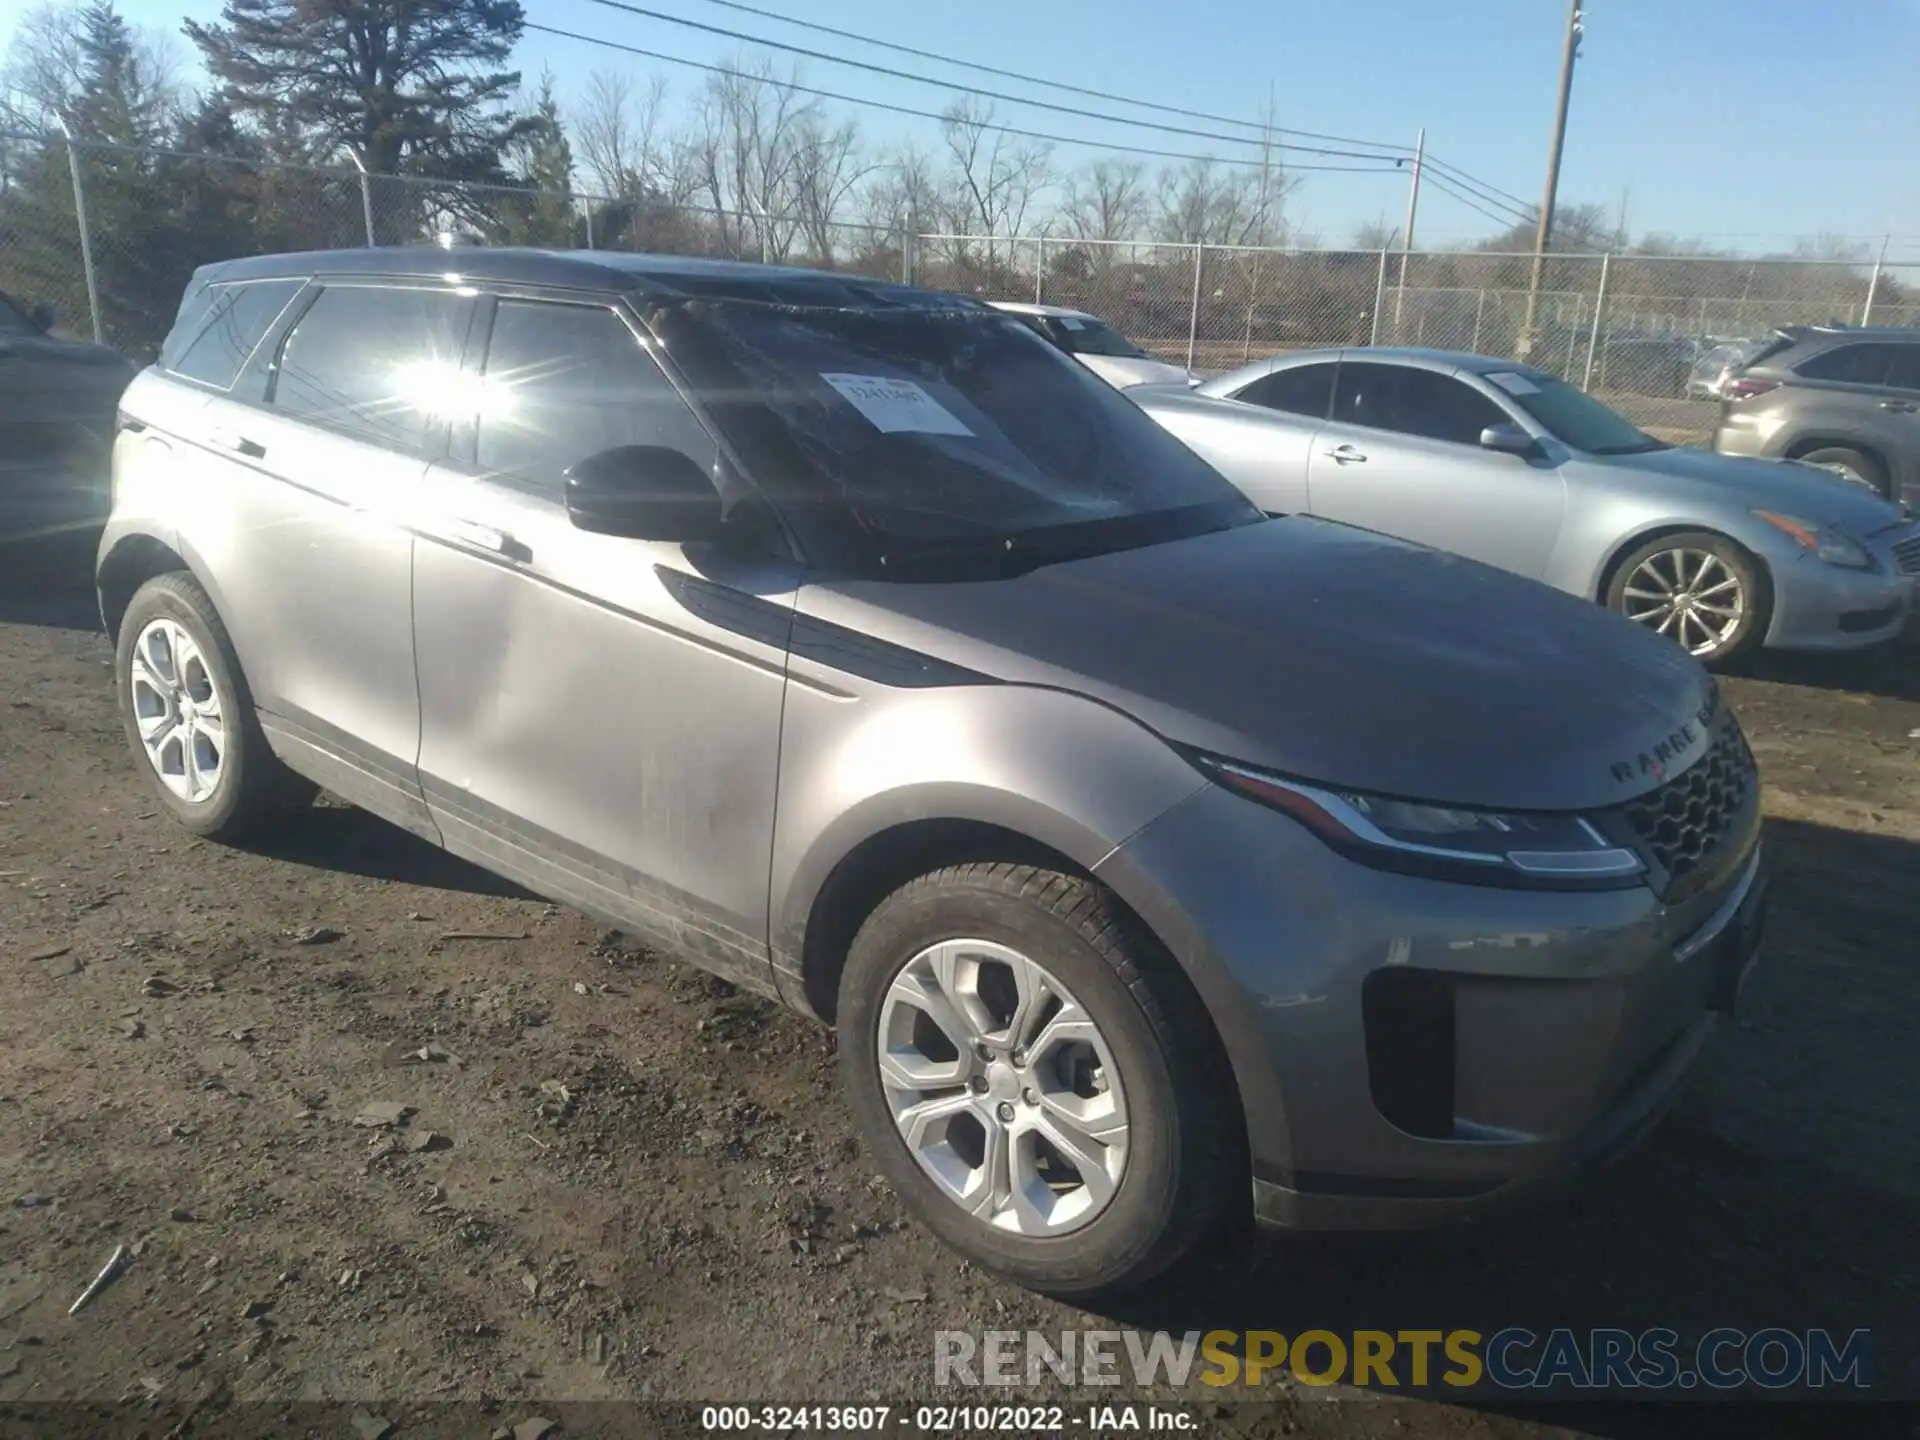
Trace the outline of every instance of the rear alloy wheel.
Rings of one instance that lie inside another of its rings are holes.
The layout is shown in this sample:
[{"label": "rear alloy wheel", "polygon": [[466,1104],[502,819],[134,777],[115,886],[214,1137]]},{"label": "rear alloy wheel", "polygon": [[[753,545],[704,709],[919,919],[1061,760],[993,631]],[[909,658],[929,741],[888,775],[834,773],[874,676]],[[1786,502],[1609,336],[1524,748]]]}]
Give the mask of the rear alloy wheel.
[{"label": "rear alloy wheel", "polygon": [[1642,547],[1623,559],[1609,588],[1608,607],[1683,646],[1690,654],[1709,664],[1726,661],[1756,643],[1762,629],[1764,598],[1755,563],[1730,540],[1703,531],[1664,537]]},{"label": "rear alloy wheel", "polygon": [[1247,1203],[1243,1126],[1232,1077],[1198,998],[1175,963],[1102,886],[1084,877],[1007,862],[953,866],[910,882],[878,905],[852,941],[840,982],[837,1019],[842,1071],[852,1108],[876,1162],[909,1207],[945,1242],[973,1261],[1040,1292],[1079,1299],[1140,1284],[1163,1270],[1212,1230],[1227,1205]]},{"label": "rear alloy wheel", "polygon": [[121,714],[129,745],[157,786],[159,797],[177,820],[196,834],[223,841],[238,839],[311,802],[316,788],[287,769],[270,750],[254,714],[251,696],[224,625],[204,589],[189,573],[162,574],[139,587],[121,620],[116,657]]}]

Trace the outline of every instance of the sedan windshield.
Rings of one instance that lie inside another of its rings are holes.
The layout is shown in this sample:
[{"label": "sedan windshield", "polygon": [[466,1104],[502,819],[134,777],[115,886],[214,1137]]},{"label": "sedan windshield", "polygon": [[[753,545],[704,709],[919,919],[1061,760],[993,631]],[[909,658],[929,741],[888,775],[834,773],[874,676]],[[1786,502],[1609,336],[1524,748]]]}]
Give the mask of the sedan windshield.
[{"label": "sedan windshield", "polygon": [[1089,317],[1067,316],[1047,316],[1043,321],[1049,333],[1062,348],[1073,354],[1135,359],[1152,358],[1149,353],[1101,321]]},{"label": "sedan windshield", "polygon": [[1260,512],[1216,472],[1127,400],[1010,317],[965,308],[896,310],[720,300],[674,305],[655,318],[658,331],[756,482],[816,562],[902,575],[927,568],[991,573],[1180,538],[1260,520]]},{"label": "sedan windshield", "polygon": [[1492,372],[1485,377],[1555,437],[1573,449],[1596,455],[1627,455],[1671,448],[1663,442],[1651,437],[1616,412],[1570,384],[1546,373],[1530,371]]}]

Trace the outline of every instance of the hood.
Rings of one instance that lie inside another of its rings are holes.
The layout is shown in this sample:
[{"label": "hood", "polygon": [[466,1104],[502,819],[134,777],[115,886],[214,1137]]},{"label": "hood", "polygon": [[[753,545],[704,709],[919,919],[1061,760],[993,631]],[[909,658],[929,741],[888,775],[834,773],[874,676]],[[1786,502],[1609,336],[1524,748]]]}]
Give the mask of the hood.
[{"label": "hood", "polygon": [[1094,355],[1077,355],[1077,359],[1116,387],[1124,389],[1143,384],[1172,384],[1184,387],[1190,382],[1190,372],[1181,366],[1153,359]]},{"label": "hood", "polygon": [[1824,524],[1835,524],[1857,536],[1866,536],[1903,521],[1901,509],[1862,487],[1823,470],[1793,462],[1735,457],[1689,447],[1677,447],[1626,457],[1582,455],[1582,462],[1602,467],[1626,480],[1635,475],[1652,475],[1711,488],[1716,500],[1731,494],[1757,507]]},{"label": "hood", "polygon": [[1662,747],[1676,770],[1707,744],[1694,719],[1711,700],[1712,681],[1678,646],[1582,600],[1462,558],[1305,517],[1289,517],[1187,540],[1044,567],[1014,579],[931,585],[853,581],[806,588],[801,610],[1007,681],[1071,690],[1111,704],[1173,741],[1324,784],[1423,800],[1496,808],[1571,811],[1616,804],[1657,784],[1651,777],[1620,781],[1611,767]]},{"label": "hood", "polygon": [[7,335],[0,335],[0,360],[21,363],[108,369],[131,375],[133,368],[130,362],[106,346],[49,335]]}]

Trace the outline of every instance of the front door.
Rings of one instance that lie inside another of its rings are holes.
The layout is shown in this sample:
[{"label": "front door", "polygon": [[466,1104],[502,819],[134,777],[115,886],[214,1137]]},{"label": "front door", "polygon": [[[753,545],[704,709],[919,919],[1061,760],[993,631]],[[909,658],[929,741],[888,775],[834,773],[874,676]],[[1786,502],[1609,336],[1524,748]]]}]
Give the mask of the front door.
[{"label": "front door", "polygon": [[1536,579],[1544,575],[1560,533],[1565,507],[1565,485],[1555,466],[1482,448],[1477,441],[1484,428],[1512,422],[1512,417],[1485,394],[1444,372],[1378,362],[1342,360],[1336,384],[1332,416],[1315,437],[1308,473],[1309,504],[1316,515],[1446,550]]},{"label": "front door", "polygon": [[598,535],[573,527],[564,508],[562,477],[567,466],[609,447],[644,444],[681,448],[712,474],[717,448],[622,317],[604,305],[505,297],[481,323],[470,365],[478,413],[470,434],[429,476],[414,570],[414,618],[423,716],[420,767],[426,798],[448,847],[760,991],[770,990],[767,902],[784,676],[796,576],[791,566],[720,560],[698,548]]}]

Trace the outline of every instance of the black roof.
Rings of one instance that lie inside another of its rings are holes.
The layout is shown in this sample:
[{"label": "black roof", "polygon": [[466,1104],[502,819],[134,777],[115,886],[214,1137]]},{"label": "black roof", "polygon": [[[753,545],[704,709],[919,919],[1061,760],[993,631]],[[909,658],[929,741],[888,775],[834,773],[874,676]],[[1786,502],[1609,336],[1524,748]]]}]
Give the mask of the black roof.
[{"label": "black roof", "polygon": [[524,248],[410,246],[285,253],[241,258],[204,267],[197,278],[207,282],[298,276],[359,276],[393,278],[466,279],[673,297],[698,296],[804,304],[988,308],[969,298],[854,275],[720,259],[593,250],[555,250]]}]

